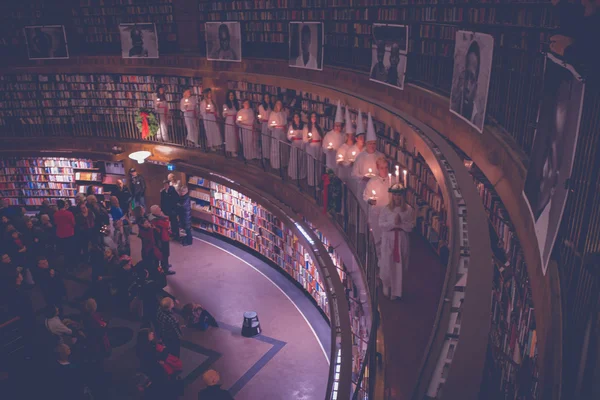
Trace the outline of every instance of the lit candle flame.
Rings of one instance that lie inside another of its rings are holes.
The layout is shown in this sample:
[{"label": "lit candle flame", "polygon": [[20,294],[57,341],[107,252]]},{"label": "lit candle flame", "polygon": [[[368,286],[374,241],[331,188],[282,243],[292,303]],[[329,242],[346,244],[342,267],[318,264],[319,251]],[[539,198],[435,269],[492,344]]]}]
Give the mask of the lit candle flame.
[{"label": "lit candle flame", "polygon": [[293,132],[293,129],[290,129],[289,133],[292,134],[293,134],[294,130]]},{"label": "lit candle flame", "polygon": [[372,190],[372,195],[375,196],[376,195],[376,191],[374,190]]},{"label": "lit candle flame", "polygon": [[356,154],[356,153],[354,150],[352,153],[352,156],[355,156]]},{"label": "lit candle flame", "polygon": [[261,119],[261,114],[258,114],[258,118]]},{"label": "lit candle flame", "polygon": [[159,98],[157,98],[157,101],[160,102],[162,100]]},{"label": "lit candle flame", "polygon": [[188,101],[187,97],[185,100],[186,104]]},{"label": "lit candle flame", "polygon": [[340,154],[339,153],[338,158],[342,159],[344,157],[342,156],[344,155]]},{"label": "lit candle flame", "polygon": [[310,131],[308,134],[309,139],[311,136],[312,138],[312,134]]},{"label": "lit candle flame", "polygon": [[368,170],[369,175],[370,174],[372,173],[372,169],[370,167]]},{"label": "lit candle flame", "polygon": [[242,116],[238,116],[237,120],[238,118],[238,121],[241,121],[242,120]]}]

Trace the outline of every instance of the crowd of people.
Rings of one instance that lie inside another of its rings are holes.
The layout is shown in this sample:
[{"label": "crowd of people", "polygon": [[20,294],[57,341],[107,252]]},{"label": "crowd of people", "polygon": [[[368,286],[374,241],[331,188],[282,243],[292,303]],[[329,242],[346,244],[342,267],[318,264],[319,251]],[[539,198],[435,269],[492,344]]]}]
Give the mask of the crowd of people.
[{"label": "crowd of people", "polygon": [[[120,180],[106,205],[94,195],[77,194],[73,204],[68,200],[58,200],[55,205],[45,201],[36,213],[11,205],[9,199],[2,199],[0,206],[0,306],[2,322],[17,328],[22,345],[18,351],[0,361],[0,385],[6,384],[7,393],[15,392],[14,398],[33,398],[51,389],[54,397],[63,399],[110,398],[111,381],[104,369],[104,362],[112,353],[110,319],[114,317],[141,320],[136,346],[139,368],[135,384],[136,396],[146,399],[176,399],[182,394],[180,349],[183,326],[202,330],[218,325],[213,316],[199,305],[191,303],[174,312],[179,303],[166,290],[167,276],[174,274],[169,263],[170,241],[182,238],[184,246],[192,243],[190,205],[187,189],[170,173],[161,194],[161,204],[145,208],[145,183],[143,177],[131,168],[129,188]],[[89,284],[84,294],[76,297],[67,290],[66,278],[82,279],[89,270]],[[20,387],[31,378],[31,371],[20,369],[16,365],[27,365],[28,360],[44,378],[42,386]],[[209,371],[206,380],[216,393],[228,394],[219,385],[216,371]],[[131,254],[130,236],[134,234],[134,226],[141,241],[140,257]],[[34,307],[36,292],[41,294],[45,305],[42,309]],[[67,315],[65,309],[76,310]],[[200,399],[218,399],[207,396]]]}]

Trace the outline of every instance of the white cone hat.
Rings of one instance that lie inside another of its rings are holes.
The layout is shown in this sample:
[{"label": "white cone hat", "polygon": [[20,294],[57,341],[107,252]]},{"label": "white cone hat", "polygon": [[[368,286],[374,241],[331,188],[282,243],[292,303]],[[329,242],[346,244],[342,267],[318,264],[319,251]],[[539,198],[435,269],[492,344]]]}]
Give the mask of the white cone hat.
[{"label": "white cone hat", "polygon": [[345,114],[345,132],[348,134],[354,134],[354,130],[351,119],[350,120],[350,115],[348,107],[346,107]]},{"label": "white cone hat", "polygon": [[366,138],[366,142],[376,141],[377,140],[375,131],[371,115],[371,113],[368,113],[367,133]]},{"label": "white cone hat", "polygon": [[358,112],[356,125],[357,125],[356,129],[356,133],[357,135],[362,133],[363,134],[365,133],[364,122],[362,116],[361,110],[359,108]]},{"label": "white cone hat", "polygon": [[343,124],[344,122],[340,101],[338,99],[336,114],[335,119],[335,123],[338,123]]}]

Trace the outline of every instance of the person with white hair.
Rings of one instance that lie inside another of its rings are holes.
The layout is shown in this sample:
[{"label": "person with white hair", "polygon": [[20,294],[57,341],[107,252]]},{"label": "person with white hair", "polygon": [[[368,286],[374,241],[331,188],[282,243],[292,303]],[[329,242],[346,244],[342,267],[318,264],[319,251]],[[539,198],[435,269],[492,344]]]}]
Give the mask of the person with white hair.
[{"label": "person with white hair", "polygon": [[226,390],[221,388],[220,379],[220,374],[216,371],[211,369],[207,371],[203,374],[203,380],[207,387],[198,393],[198,400],[234,400],[233,396]]},{"label": "person with white hair", "polygon": [[180,356],[180,351],[182,332],[181,328],[177,319],[173,313],[174,303],[173,299],[166,297],[161,300],[156,317],[156,324],[157,332],[170,353],[178,357]]},{"label": "person with white hair", "polygon": [[171,265],[169,264],[170,248],[170,223],[169,219],[158,205],[152,205],[150,209],[151,215],[150,213],[149,219],[151,224],[158,233],[159,237],[158,246],[162,256],[160,261],[163,269],[167,275],[172,275],[176,272],[171,270]]}]

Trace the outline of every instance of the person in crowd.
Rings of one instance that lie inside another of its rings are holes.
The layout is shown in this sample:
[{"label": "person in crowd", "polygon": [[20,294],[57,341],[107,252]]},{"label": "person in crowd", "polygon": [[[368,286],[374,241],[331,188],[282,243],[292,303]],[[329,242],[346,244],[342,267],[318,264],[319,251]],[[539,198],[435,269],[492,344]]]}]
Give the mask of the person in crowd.
[{"label": "person in crowd", "polygon": [[131,206],[132,196],[131,192],[127,186],[125,186],[123,180],[119,179],[116,183],[116,188],[112,194],[119,200],[119,204],[121,208],[125,215],[128,215],[131,211]]},{"label": "person in crowd", "polygon": [[130,184],[130,190],[132,194],[132,198],[134,206],[138,206],[146,207],[145,199],[146,185],[144,177],[140,173],[139,175],[135,168],[130,168],[129,172],[131,177]]},{"label": "person in crowd", "polygon": [[183,97],[180,101],[180,109],[183,114],[187,132],[187,142],[189,146],[196,147],[199,145],[199,123],[198,119],[199,115],[199,106],[197,96],[192,95],[192,87],[187,87],[183,93]]},{"label": "person in crowd", "polygon": [[76,217],[76,227],[78,234],[78,246],[77,250],[80,257],[80,262],[89,262],[89,247],[94,235],[95,221],[95,214],[84,202],[79,205],[79,212]]},{"label": "person in crowd", "polygon": [[29,217],[24,219],[24,227],[22,233],[22,239],[27,247],[29,255],[34,258],[38,256],[43,254],[43,252],[40,243],[40,230]]},{"label": "person in crowd", "polygon": [[172,311],[174,307],[174,300],[168,297],[164,297],[161,301],[158,309],[156,319],[157,325],[157,331],[162,341],[169,350],[169,352],[179,358],[182,333],[181,328],[176,317],[174,315]]},{"label": "person in crowd", "polygon": [[216,371],[211,369],[207,371],[203,374],[203,380],[207,387],[198,393],[198,400],[234,400],[233,396],[226,390],[221,388],[220,379],[220,374]]},{"label": "person in crowd", "polygon": [[403,84],[404,79],[401,75],[400,77],[398,69],[400,62],[401,58],[400,53],[400,47],[398,43],[393,43],[391,47],[390,54],[390,66],[387,70],[387,77],[385,82],[391,85],[401,87]]},{"label": "person in crowd", "polygon": [[108,323],[103,319],[97,311],[97,301],[93,298],[88,298],[84,304],[84,312],[82,322],[86,336],[85,340],[92,360],[99,361],[109,356],[112,349],[108,335],[107,330]]},{"label": "person in crowd", "polygon": [[40,227],[43,232],[46,245],[53,253],[55,248],[56,242],[56,233],[54,225],[52,224],[51,219],[48,214],[41,214],[40,217]]},{"label": "person in crowd", "polygon": [[47,380],[49,384],[48,389],[51,394],[52,398],[61,399],[82,399],[84,396],[84,385],[85,387],[84,373],[77,364],[71,363],[70,359],[71,353],[71,349],[67,344],[61,343],[54,348],[55,360]]},{"label": "person in crowd", "polygon": [[112,218],[113,222],[119,221],[125,218],[125,214],[123,210],[120,205],[119,200],[116,196],[111,196],[110,199],[110,207],[108,211]]},{"label": "person in crowd", "polygon": [[[171,181],[168,179],[163,182],[163,188],[160,193],[160,207],[165,214],[169,219],[171,227],[171,231],[173,236],[176,240],[180,239],[178,214],[177,211],[179,199],[178,189],[181,185],[179,184],[173,186]],[[170,177],[173,174],[169,174]]]},{"label": "person in crowd", "polygon": [[13,272],[17,270],[17,266],[13,264],[12,260],[9,254],[5,252],[1,255],[0,264],[0,276],[4,277],[5,276],[11,276]]},{"label": "person in crowd", "polygon": [[165,87],[163,85],[159,85],[157,88],[154,101],[154,109],[158,118],[159,122],[159,128],[156,134],[156,138],[165,142],[169,140],[168,130],[168,126],[170,123],[170,118],[169,105],[165,91]]},{"label": "person in crowd", "polygon": [[336,158],[336,153],[338,149],[342,144],[344,140],[341,132],[343,123],[344,123],[340,100],[338,102],[333,130],[329,131],[325,136],[322,143],[323,150],[325,154],[326,167],[336,172],[337,171]]},{"label": "person in crowd", "polygon": [[219,116],[217,106],[212,97],[212,88],[206,88],[203,92],[204,97],[200,104],[200,113],[202,117],[206,134],[207,146],[208,150],[217,150],[223,143],[220,129],[216,121]]},{"label": "person in crowd", "polygon": [[2,260],[3,266],[2,279],[0,282],[0,294],[1,304],[6,304],[9,311],[12,316],[17,316],[22,320],[23,332],[27,338],[31,338],[31,333],[33,333],[36,321],[33,305],[30,294],[23,286],[24,279],[22,274],[16,266],[12,268],[6,264],[4,254]]},{"label": "person in crowd", "polygon": [[176,192],[178,192],[181,186],[181,181],[177,179],[174,173],[170,173],[167,175],[167,179],[170,185],[170,186],[174,188]]},{"label": "person in crowd", "polygon": [[346,182],[350,179],[352,161],[354,158],[351,153],[351,150],[354,146],[354,130],[348,108],[346,108],[345,119],[345,131],[346,135],[344,143],[340,145],[336,152],[337,174],[342,181]]},{"label": "person in crowd", "polygon": [[54,214],[54,224],[56,228],[57,244],[58,251],[65,257],[65,265],[69,265],[72,263],[76,263],[75,258],[75,230],[76,222],[73,213],[69,211],[70,203],[63,200],[58,200],[57,203],[58,210]]},{"label": "person in crowd", "polygon": [[22,239],[20,233],[14,228],[8,231],[10,238],[7,244],[8,249],[12,259],[18,267],[23,267],[27,266],[26,262],[27,254],[27,247]]},{"label": "person in crowd", "polygon": [[[12,206],[9,198],[3,198],[1,203],[0,210],[0,217],[6,217],[9,221],[12,220],[17,217],[20,216],[21,213],[19,208],[15,206]],[[46,199],[45,202],[49,203]]]},{"label": "person in crowd", "polygon": [[118,247],[117,243],[113,240],[114,235],[112,231],[108,225],[104,225],[101,229],[100,232],[102,236],[102,240],[101,245],[105,246],[104,247],[112,250],[113,254],[118,254]]},{"label": "person in crowd", "polygon": [[321,165],[320,161],[322,152],[321,147],[323,132],[317,121],[317,116],[316,112],[311,112],[308,123],[306,125],[303,132],[303,139],[306,144],[305,150],[307,154],[307,180],[309,186],[315,186],[317,183],[321,170]]},{"label": "person in crowd", "polygon": [[270,149],[270,163],[273,168],[278,169],[282,166],[286,166],[288,157],[287,152],[287,146],[280,142],[286,142],[286,137],[285,132],[287,121],[286,116],[282,109],[283,105],[281,100],[277,99],[273,109],[269,116],[269,123],[271,140]]},{"label": "person in crowd", "polygon": [[295,61],[295,65],[299,67],[311,69],[318,69],[317,62],[317,58],[310,53],[311,39],[312,34],[309,25],[303,25],[301,32],[301,39],[300,46],[301,54],[297,57]]},{"label": "person in crowd", "polygon": [[[40,207],[38,214],[38,218],[42,219],[40,218],[42,217],[40,216],[45,214],[49,216],[52,221],[53,219],[54,210],[49,201],[49,200],[44,199],[41,206]],[[13,218],[14,216],[10,217]]]},{"label": "person in crowd", "polygon": [[172,275],[176,272],[171,270],[171,265],[169,264],[170,248],[170,225],[169,218],[166,216],[158,205],[154,205],[150,207],[151,213],[149,218],[158,235],[158,245],[162,256],[161,261],[161,266],[167,275]]},{"label": "person in crowd", "polygon": [[183,246],[187,246],[192,245],[193,240],[191,226],[192,217],[191,214],[191,202],[188,189],[186,186],[182,186],[179,193],[180,197],[179,204],[179,217],[182,229],[184,229],[186,235],[182,242]]},{"label": "person in crowd", "polygon": [[136,282],[136,272],[133,267],[133,263],[130,256],[124,254],[119,257],[119,268],[117,271],[115,282],[117,288],[118,304],[128,309],[130,304],[133,299],[130,289]]},{"label": "person in crowd", "polygon": [[138,206],[133,209],[134,224],[140,225],[146,217],[146,212],[145,207],[139,206]]},{"label": "person in crowd", "polygon": [[365,150],[357,155],[352,170],[352,176],[357,182],[361,182],[361,184],[357,185],[361,193],[364,186],[369,179],[375,175],[377,169],[376,160],[384,155],[377,150],[377,140],[371,115],[369,112],[368,118],[368,122],[366,142],[366,146]]},{"label": "person in crowd", "polygon": [[46,305],[45,314],[46,318],[44,324],[46,328],[51,334],[55,335],[56,339],[59,343],[65,343],[72,345],[76,343],[79,337],[84,336],[80,331],[76,329],[75,323],[68,319],[61,320],[59,316],[59,310],[54,304]]},{"label": "person in crowd", "polygon": [[258,111],[258,119],[261,126],[259,141],[262,145],[260,149],[262,153],[262,158],[269,159],[270,155],[270,135],[269,122],[270,114],[272,111],[272,101],[270,93],[264,93],[262,97],[262,101],[259,106]]},{"label": "person in crowd", "polygon": [[[136,354],[140,363],[141,371],[145,374],[154,382],[159,382],[164,384],[168,377],[160,362],[164,363],[164,358],[162,352],[157,351],[157,341],[153,330],[149,328],[143,328],[137,333],[136,348]],[[166,348],[166,352],[170,351]]]},{"label": "person in crowd", "polygon": [[142,261],[134,266],[135,282],[130,288],[130,295],[141,301],[142,307],[142,321],[147,325],[156,325],[156,316],[159,305],[158,297],[162,290],[166,285],[166,276],[153,265]]},{"label": "person in crowd", "polygon": [[138,225],[139,231],[138,235],[142,243],[142,249],[141,253],[142,259],[147,265],[151,265],[156,268],[159,264],[159,260],[162,260],[162,255],[160,250],[160,246],[157,242],[156,238],[157,228],[154,227],[148,219],[143,217]]},{"label": "person in crowd", "polygon": [[290,160],[288,170],[289,177],[293,179],[302,179],[306,178],[306,167],[307,163],[305,160],[303,137],[304,124],[302,120],[299,112],[295,112],[288,129],[288,139],[291,143]]},{"label": "person in crowd", "polygon": [[384,59],[386,50],[385,47],[385,42],[382,40],[378,40],[376,44],[376,56],[377,60],[376,64],[372,67],[370,77],[371,79],[382,82],[386,82],[387,74],[387,70],[384,64]]},{"label": "person in crowd", "polygon": [[231,47],[231,37],[230,33],[229,28],[226,24],[221,24],[218,29],[219,47],[214,49],[211,53],[211,59],[220,60],[239,60],[238,56],[235,51]]},{"label": "person in crowd", "polygon": [[361,110],[359,109],[357,118],[356,123],[356,135],[355,139],[356,141],[354,145],[349,150],[349,161],[354,163],[359,154],[365,150],[365,135],[366,131],[364,127],[364,122],[362,116]]},{"label": "person in crowd", "polygon": [[379,217],[378,225],[382,233],[381,254],[379,258],[380,276],[382,283],[384,296],[394,300],[402,297],[403,293],[403,272],[408,269],[410,250],[409,234],[415,226],[415,220],[414,211],[411,206],[406,203],[405,197],[405,189],[402,184],[396,183],[389,189],[391,199],[388,206],[382,208]]},{"label": "person in crowd", "polygon": [[201,331],[205,331],[210,326],[214,327],[218,327],[218,324],[213,316],[199,304],[193,303],[187,303],[182,309],[182,314],[185,320],[187,327],[200,329]]},{"label": "person in crowd", "polygon": [[80,206],[81,204],[86,202],[86,195],[82,193],[78,193],[75,198],[75,203],[73,206],[72,203],[69,207],[69,211],[75,216],[80,212]]},{"label": "person in crowd", "polygon": [[225,119],[225,151],[236,158],[239,147],[238,142],[238,136],[235,118],[236,118],[237,114],[240,109],[240,105],[233,90],[229,90],[226,95],[226,100],[223,106],[223,116]]},{"label": "person in crowd", "polygon": [[382,209],[389,204],[390,196],[388,190],[392,183],[388,173],[388,162],[384,156],[380,156],[376,162],[377,170],[376,175],[369,180],[363,193],[363,199],[370,204],[368,221],[373,233],[378,254],[379,254],[381,238],[381,233],[379,229],[379,215]]},{"label": "person in crowd", "polygon": [[66,289],[60,273],[53,268],[50,267],[47,257],[39,256],[37,262],[37,269],[35,274],[35,278],[42,292],[46,305],[55,305],[59,311],[59,315],[62,315],[63,311],[63,303],[67,296]]},{"label": "person in crowd", "polygon": [[243,155],[246,160],[250,160],[258,158],[258,148],[259,134],[254,128],[255,118],[254,113],[251,108],[250,100],[246,99],[242,103],[242,109],[237,112],[236,119],[236,123],[240,130],[240,140],[242,144]]},{"label": "person in crowd", "polygon": [[113,224],[112,240],[116,246],[117,253],[121,255],[125,254],[130,256],[131,250],[129,236],[128,232],[124,228],[124,220],[116,220]]}]

